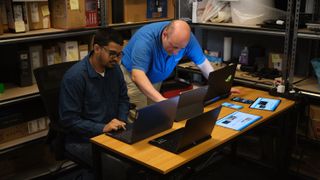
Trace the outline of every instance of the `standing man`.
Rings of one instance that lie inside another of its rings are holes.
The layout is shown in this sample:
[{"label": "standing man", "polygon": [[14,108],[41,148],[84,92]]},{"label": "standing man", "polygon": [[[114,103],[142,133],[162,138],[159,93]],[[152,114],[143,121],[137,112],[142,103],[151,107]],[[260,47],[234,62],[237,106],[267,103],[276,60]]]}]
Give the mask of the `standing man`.
[{"label": "standing man", "polygon": [[129,107],[129,99],[127,93],[127,89],[122,72],[118,64],[120,60],[123,40],[120,35],[113,30],[109,29],[98,30],[94,38],[93,50],[81,61],[72,66],[65,74],[61,84],[60,97],[60,105],[59,110],[61,123],[68,132],[65,139],[65,150],[84,162],[92,166],[92,162],[91,145],[89,141],[90,138],[100,134],[125,127],[125,122],[127,118]]},{"label": "standing man", "polygon": [[206,78],[213,69],[211,65],[204,55],[201,47],[195,37],[191,32],[189,25],[185,21],[179,20],[175,20],[170,22],[161,22],[149,24],[143,27],[136,32],[130,40],[127,46],[124,48],[121,68],[124,74],[125,80],[127,82],[128,94],[130,98],[130,102],[134,104],[139,108],[146,106],[151,102],[158,102],[165,99],[159,92],[161,82],[167,78],[172,72],[180,60],[185,56],[193,61],[200,69]]}]

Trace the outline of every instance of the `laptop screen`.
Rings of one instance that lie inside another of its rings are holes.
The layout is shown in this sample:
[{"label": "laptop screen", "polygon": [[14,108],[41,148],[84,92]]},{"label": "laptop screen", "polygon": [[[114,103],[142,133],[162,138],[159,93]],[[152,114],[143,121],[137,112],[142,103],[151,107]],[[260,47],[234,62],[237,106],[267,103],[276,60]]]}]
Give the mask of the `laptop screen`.
[{"label": "laptop screen", "polygon": [[229,96],[230,92],[233,82],[236,70],[236,68],[237,64],[232,63],[223,68],[217,70],[212,72],[209,74],[208,83],[208,90],[206,95],[204,99],[205,104],[207,104],[211,102],[214,102],[221,98],[225,98],[225,97]]}]

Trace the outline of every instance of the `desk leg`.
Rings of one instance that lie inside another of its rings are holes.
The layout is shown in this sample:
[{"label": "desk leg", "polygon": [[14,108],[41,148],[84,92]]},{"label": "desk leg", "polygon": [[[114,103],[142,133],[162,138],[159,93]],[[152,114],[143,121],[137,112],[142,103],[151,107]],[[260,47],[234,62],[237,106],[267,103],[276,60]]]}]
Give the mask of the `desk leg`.
[{"label": "desk leg", "polygon": [[93,161],[94,175],[96,180],[100,180],[102,179],[101,162],[101,152],[100,147],[95,144],[92,143],[92,153]]}]

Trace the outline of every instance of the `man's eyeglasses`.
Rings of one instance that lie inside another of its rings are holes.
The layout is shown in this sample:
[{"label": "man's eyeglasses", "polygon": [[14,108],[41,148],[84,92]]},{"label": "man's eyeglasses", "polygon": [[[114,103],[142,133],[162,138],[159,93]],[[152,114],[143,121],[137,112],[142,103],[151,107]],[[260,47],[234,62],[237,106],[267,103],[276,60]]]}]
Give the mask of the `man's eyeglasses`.
[{"label": "man's eyeglasses", "polygon": [[122,56],[122,52],[118,52],[111,50],[109,50],[104,47],[101,47],[105,50],[104,51],[108,53],[111,58],[121,58]]}]

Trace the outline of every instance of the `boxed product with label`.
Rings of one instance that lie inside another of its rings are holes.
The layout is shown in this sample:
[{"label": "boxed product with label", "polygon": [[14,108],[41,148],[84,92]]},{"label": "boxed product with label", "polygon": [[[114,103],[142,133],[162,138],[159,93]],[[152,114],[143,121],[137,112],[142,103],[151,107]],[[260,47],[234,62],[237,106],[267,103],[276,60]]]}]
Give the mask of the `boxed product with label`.
[{"label": "boxed product with label", "polygon": [[41,118],[25,122],[20,123],[13,126],[10,126],[5,128],[1,128],[0,131],[0,144],[6,143],[6,142],[10,141],[27,136],[44,130],[48,129],[48,122],[47,117],[43,117]]},{"label": "boxed product with label", "polygon": [[88,48],[88,44],[83,44],[79,45],[79,59],[81,60],[88,55],[89,49]]},{"label": "boxed product with label", "polygon": [[309,113],[310,119],[310,134],[312,138],[320,140],[320,106],[312,105],[310,105]]},{"label": "boxed product with label", "polygon": [[14,32],[24,32],[28,31],[28,19],[26,10],[27,10],[25,2],[13,2],[10,0],[5,0],[5,2],[7,14],[9,29],[10,30]]},{"label": "boxed product with label", "polygon": [[30,30],[43,29],[51,28],[50,27],[50,13],[48,3],[48,1],[43,1],[45,2],[28,2],[27,4],[28,10],[29,24]]},{"label": "boxed product with label", "polygon": [[79,59],[79,53],[78,42],[76,41],[65,41],[67,42],[63,42],[59,43],[60,51],[62,62],[74,61],[78,61]]},{"label": "boxed product with label", "polygon": [[109,23],[122,23],[137,22],[141,22],[150,20],[169,19],[174,19],[174,1],[170,0],[133,0],[109,0],[107,6],[111,7],[108,12],[109,20],[108,18]]},{"label": "boxed product with label", "polygon": [[50,1],[51,12],[51,16],[52,24],[53,28],[70,29],[73,29],[86,27],[86,23],[85,4],[85,0],[53,0],[55,1]]},{"label": "boxed product with label", "polygon": [[98,4],[98,0],[85,0],[85,6],[86,22],[86,26],[89,27],[95,27],[99,25],[99,19]]},{"label": "boxed product with label", "polygon": [[34,75],[33,70],[38,68],[42,66],[43,60],[43,49],[41,45],[33,45],[35,46],[30,46],[29,49],[29,54],[31,62],[32,78],[32,83],[35,84],[36,82]]}]

